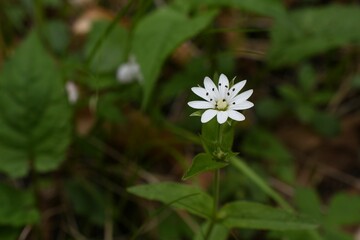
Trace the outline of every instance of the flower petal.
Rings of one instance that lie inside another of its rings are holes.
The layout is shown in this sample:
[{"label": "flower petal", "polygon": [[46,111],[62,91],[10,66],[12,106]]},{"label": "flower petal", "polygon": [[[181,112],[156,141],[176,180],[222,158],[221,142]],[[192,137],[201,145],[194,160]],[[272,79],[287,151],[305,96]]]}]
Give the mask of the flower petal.
[{"label": "flower petal", "polygon": [[232,87],[229,89],[229,93],[228,95],[230,99],[236,96],[241,90],[245,85],[247,81],[248,80],[244,80],[242,81],[237,83]]},{"label": "flower petal", "polygon": [[214,108],[214,106],[211,102],[203,101],[190,101],[192,102],[188,102],[188,105],[193,108],[196,109],[205,109]]},{"label": "flower petal", "polygon": [[206,90],[209,94],[210,97],[213,98],[218,99],[219,93],[218,89],[214,83],[209,77],[205,77],[204,80],[204,86]]},{"label": "flower petal", "polygon": [[250,90],[248,90],[236,96],[235,98],[231,99],[231,100],[232,105],[235,101],[235,104],[239,104],[245,101],[252,95],[253,91],[251,88]]},{"label": "flower petal", "polygon": [[227,111],[218,111],[217,114],[217,120],[219,124],[223,124],[225,121],[226,123],[226,121],[228,117],[228,115]]},{"label": "flower petal", "polygon": [[242,102],[238,104],[233,104],[229,105],[229,108],[233,110],[243,110],[248,109],[254,106],[255,105],[251,102],[249,101],[245,101],[243,102]]},{"label": "flower petal", "polygon": [[198,96],[208,101],[210,100],[209,95],[206,90],[205,88],[199,87],[194,87],[190,89]]},{"label": "flower petal", "polygon": [[201,122],[204,123],[208,122],[209,121],[216,115],[218,111],[213,109],[209,109],[207,110],[202,114],[201,118]]},{"label": "flower petal", "polygon": [[242,114],[236,111],[232,110],[228,110],[227,112],[229,117],[234,120],[238,121],[242,121],[245,120],[245,116]]},{"label": "flower petal", "polygon": [[229,81],[227,77],[225,76],[227,75],[221,74],[219,78],[219,81],[218,86],[220,87],[218,87],[221,98],[224,98],[227,94],[227,92],[229,88]]}]

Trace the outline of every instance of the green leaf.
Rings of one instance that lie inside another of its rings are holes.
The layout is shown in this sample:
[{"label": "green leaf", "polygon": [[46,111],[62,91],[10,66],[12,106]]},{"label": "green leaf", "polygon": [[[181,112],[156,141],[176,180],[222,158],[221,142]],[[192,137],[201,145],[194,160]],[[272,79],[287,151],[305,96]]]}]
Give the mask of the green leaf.
[{"label": "green leaf", "polygon": [[70,180],[72,181],[67,181],[65,186],[66,190],[67,196],[71,203],[72,208],[73,207],[77,214],[84,216],[92,222],[100,226],[104,225],[105,219],[105,212],[106,200],[103,193],[95,186],[84,181],[78,180]]},{"label": "green leaf", "polygon": [[[112,72],[115,76],[115,71],[119,65],[125,61],[128,35],[127,31],[119,25],[116,25],[113,29],[102,41],[100,46],[97,50],[90,64],[90,68],[95,72],[99,73]],[[88,37],[85,48],[85,54],[87,59],[91,53],[93,49],[96,45],[100,37],[103,37],[103,34],[106,30],[110,22],[106,21],[98,21],[100,22],[95,22]]]},{"label": "green leaf", "polygon": [[5,226],[0,226],[0,239],[3,240],[10,240],[19,239],[19,237],[21,233],[21,228],[19,227],[10,227],[7,225]]},{"label": "green leaf", "polygon": [[162,66],[165,60],[172,51],[181,43],[197,34],[207,26],[213,19],[216,15],[217,11],[210,11],[191,17],[187,16],[183,13],[177,11],[171,8],[165,7],[155,11],[151,14],[141,20],[134,30],[134,35],[132,47],[132,51],[136,56],[136,58],[140,66],[144,81],[144,92],[143,107],[146,107],[148,103],[154,88]]},{"label": "green leaf", "polygon": [[206,153],[200,153],[194,157],[192,164],[188,170],[186,172],[182,179],[186,180],[199,174],[203,172],[221,168],[226,166],[229,164],[225,162],[223,162],[215,161],[211,155]]},{"label": "green leaf", "polygon": [[295,199],[295,203],[301,212],[310,216],[311,216],[318,221],[322,221],[323,217],[321,211],[321,203],[319,197],[315,191],[311,189],[307,188],[300,188],[296,189]]},{"label": "green leaf", "polygon": [[44,34],[46,39],[50,46],[56,53],[63,54],[68,46],[69,46],[70,40],[70,32],[67,26],[64,22],[58,20],[54,20],[52,21],[47,21],[44,26]]},{"label": "green leaf", "polygon": [[315,114],[311,120],[311,123],[314,128],[320,133],[325,136],[332,137],[337,135],[340,131],[340,124],[338,119],[330,114],[325,112],[315,112]]},{"label": "green leaf", "polygon": [[299,77],[299,83],[304,93],[307,94],[311,93],[311,92],[314,88],[316,84],[316,75],[314,69],[309,64],[305,64],[300,68]]},{"label": "green leaf", "polygon": [[[246,135],[243,143],[241,147],[242,151],[249,155],[253,157],[259,158],[262,160],[267,160],[271,162],[270,167],[273,172],[283,180],[290,182],[294,181],[294,173],[293,158],[291,154],[283,144],[270,132],[264,129],[260,128],[254,128]],[[258,150],[261,149],[261,151]]]},{"label": "green leaf", "polygon": [[0,169],[13,177],[18,177],[25,176],[28,172],[32,161],[36,171],[44,172],[56,169],[64,159],[66,150],[70,139],[70,109],[67,102],[64,85],[61,80],[61,76],[53,61],[44,50],[37,36],[33,32],[21,45],[10,60],[4,64],[0,79]]},{"label": "green leaf", "polygon": [[270,98],[263,98],[265,99],[261,99],[256,103],[255,108],[256,112],[259,116],[260,117],[266,120],[273,121],[275,120],[285,111],[286,107],[282,101],[280,101]]},{"label": "green leaf", "polygon": [[302,99],[301,92],[293,86],[288,84],[282,84],[284,85],[280,85],[278,89],[280,94],[285,100],[291,104],[297,104],[302,101]]},{"label": "green leaf", "polygon": [[24,191],[13,188],[4,184],[0,184],[0,206],[2,206],[0,209],[0,225],[9,225],[15,227],[19,227],[24,225],[37,223],[39,220],[39,214],[35,206],[35,202],[34,197],[32,191]]},{"label": "green leaf", "polygon": [[351,86],[355,88],[355,89],[359,89],[360,87],[360,74],[356,74],[351,80],[350,83],[351,81]]},{"label": "green leaf", "polygon": [[[229,229],[224,226],[220,224],[215,224],[211,233],[208,239],[211,240],[224,240],[228,239],[229,231]],[[194,240],[204,240],[205,234],[210,224],[210,222],[208,221],[202,225],[200,231],[198,231],[194,238]]]},{"label": "green leaf", "polygon": [[358,28],[358,22],[360,22],[360,7],[354,6],[329,5],[321,8],[310,8],[293,11],[289,16],[276,22],[271,32],[272,44],[268,53],[268,63],[276,67],[292,64],[300,61],[304,59],[329,50],[330,49],[354,42],[360,43],[360,32],[353,30]]},{"label": "green leaf", "polygon": [[222,208],[219,213],[219,217],[221,218],[220,222],[227,227],[232,228],[248,228],[253,229],[276,230],[288,230],[311,229],[316,228],[316,224],[311,220],[305,217],[293,214],[286,211],[277,209],[264,205],[257,203],[241,201],[230,203]]},{"label": "green leaf", "polygon": [[167,217],[159,222],[158,227],[158,239],[161,240],[176,240],[187,239],[191,239],[193,233],[189,227],[182,218],[179,217],[175,212],[171,212],[171,214]]},{"label": "green leaf", "polygon": [[[262,15],[276,17],[281,16],[285,13],[285,9],[281,1],[277,0],[240,0],[242,1],[236,0],[188,0],[189,4],[193,7],[199,7],[203,5],[213,6],[218,7],[220,6],[237,8]],[[180,1],[185,1],[183,0],[177,0]]]},{"label": "green leaf", "polygon": [[171,182],[163,182],[159,183],[142,185],[135,186],[128,188],[129,192],[138,196],[151,200],[156,200],[176,208],[185,209],[190,212],[201,217],[210,218],[212,211],[213,199],[209,195],[198,188],[188,185]]},{"label": "green leaf", "polygon": [[360,196],[351,195],[343,193],[337,193],[331,200],[329,205],[327,221],[328,223],[336,225],[343,225],[360,224]]},{"label": "green leaf", "polygon": [[269,186],[265,180],[264,180],[254,171],[241,159],[238,157],[233,156],[235,157],[230,158],[230,163],[238,170],[256,184],[262,191],[268,195],[273,199],[282,207],[288,211],[291,212],[293,211],[290,205],[276,192]]}]

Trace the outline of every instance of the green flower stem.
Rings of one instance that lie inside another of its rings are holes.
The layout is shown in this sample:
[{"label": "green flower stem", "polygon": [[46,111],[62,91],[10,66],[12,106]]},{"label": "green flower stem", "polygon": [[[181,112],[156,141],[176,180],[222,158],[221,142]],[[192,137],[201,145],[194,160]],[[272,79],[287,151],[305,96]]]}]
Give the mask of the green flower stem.
[{"label": "green flower stem", "polygon": [[[212,216],[211,216],[209,228],[208,226],[204,239],[207,240],[210,238],[212,230],[213,230],[215,223],[217,219],[217,213],[219,205],[220,184],[220,169],[216,169],[214,172],[214,199]],[[221,124],[218,124],[218,143],[221,147],[222,139]]]},{"label": "green flower stem", "polygon": [[215,223],[217,219],[217,213],[219,205],[219,201],[220,185],[220,169],[216,169],[214,172],[215,176],[214,181],[214,200],[212,216],[211,216],[209,228],[208,226],[204,239],[207,240],[210,238],[212,230],[213,230]]}]

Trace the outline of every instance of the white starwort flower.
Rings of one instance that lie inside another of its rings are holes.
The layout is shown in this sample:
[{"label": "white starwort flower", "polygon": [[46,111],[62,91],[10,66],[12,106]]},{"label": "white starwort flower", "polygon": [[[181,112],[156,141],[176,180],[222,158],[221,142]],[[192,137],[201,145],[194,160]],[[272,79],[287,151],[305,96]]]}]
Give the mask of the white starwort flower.
[{"label": "white starwort flower", "polygon": [[127,63],[121,64],[117,70],[117,80],[121,83],[129,83],[135,80],[142,81],[142,76],[140,71],[140,67],[136,60],[134,56],[130,56],[130,57]]},{"label": "white starwort flower", "polygon": [[245,86],[247,80],[244,80],[231,86],[229,85],[229,81],[227,77],[223,74],[221,74],[219,79],[218,88],[214,83],[209,77],[205,77],[204,82],[204,88],[199,86],[191,88],[194,93],[206,101],[192,101],[188,102],[189,106],[196,109],[206,109],[201,116],[201,122],[205,123],[209,121],[214,117],[217,116],[218,123],[222,124],[227,121],[228,117],[234,120],[239,121],[243,121],[246,117],[237,110],[249,109],[255,105],[251,102],[246,100],[253,94],[253,90],[251,89],[239,94],[240,90]]}]

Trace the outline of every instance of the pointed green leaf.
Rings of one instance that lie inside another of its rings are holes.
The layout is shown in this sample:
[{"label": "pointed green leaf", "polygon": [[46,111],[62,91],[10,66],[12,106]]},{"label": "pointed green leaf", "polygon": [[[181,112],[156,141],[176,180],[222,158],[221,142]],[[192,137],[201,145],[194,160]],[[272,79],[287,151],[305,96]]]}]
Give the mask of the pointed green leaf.
[{"label": "pointed green leaf", "polygon": [[120,64],[125,61],[127,42],[128,38],[128,34],[126,30],[119,25],[116,25],[109,34],[105,38],[103,35],[107,28],[110,22],[106,21],[99,21],[94,24],[89,35],[85,48],[85,54],[88,59],[92,53],[93,49],[98,44],[99,38],[104,37],[98,49],[97,48],[93,58],[90,64],[90,69],[98,73],[111,72],[114,74],[115,71]]},{"label": "pointed green leaf", "polygon": [[335,225],[341,225],[360,224],[360,196],[355,195],[351,195],[343,193],[337,193],[331,200],[329,205],[327,221],[328,222]]},{"label": "pointed green leaf", "polygon": [[206,153],[200,153],[194,157],[192,164],[183,177],[183,180],[186,180],[203,172],[221,168],[227,166],[228,164],[229,163],[223,162],[215,161],[211,155]]},{"label": "pointed green leaf", "polygon": [[297,207],[298,207],[299,211],[310,216],[311,216],[318,221],[321,221],[323,217],[322,218],[321,207],[321,202],[319,197],[315,191],[311,189],[307,188],[298,188],[297,190],[296,188],[295,201]]},{"label": "pointed green leaf", "polygon": [[0,206],[2,206],[0,209],[0,225],[9,225],[15,227],[23,226],[23,225],[36,223],[39,219],[39,214],[35,206],[35,202],[34,197],[31,191],[22,191],[0,183]]},{"label": "pointed green leaf", "polygon": [[29,170],[32,161],[36,170],[43,172],[56,169],[63,160],[70,139],[70,110],[68,105],[63,82],[61,80],[61,75],[57,69],[52,59],[44,50],[37,36],[33,33],[20,46],[13,56],[3,67],[0,78],[0,170],[14,177],[18,177],[25,176]]},{"label": "pointed green leaf", "polygon": [[156,200],[176,208],[185,209],[190,212],[196,215],[207,218],[211,217],[213,200],[209,195],[198,188],[188,185],[171,182],[163,182],[159,183],[142,185],[135,186],[128,188],[129,192],[138,196],[151,200]]},{"label": "pointed green leaf", "polygon": [[248,228],[253,229],[276,230],[290,230],[311,229],[316,228],[316,224],[311,220],[305,217],[296,215],[284,210],[277,209],[264,205],[257,203],[241,201],[230,203],[222,208],[219,213],[219,217],[221,218],[221,223],[230,228]]},{"label": "pointed green leaf", "polygon": [[133,47],[132,51],[136,56],[137,61],[140,65],[141,70],[144,80],[144,92],[143,107],[147,105],[163,64],[168,55],[180,44],[184,41],[194,36],[206,27],[213,19],[216,15],[216,11],[209,11],[193,17],[188,16],[171,8],[165,7],[155,11],[151,14],[141,20],[141,21],[136,27],[134,31]]}]

